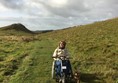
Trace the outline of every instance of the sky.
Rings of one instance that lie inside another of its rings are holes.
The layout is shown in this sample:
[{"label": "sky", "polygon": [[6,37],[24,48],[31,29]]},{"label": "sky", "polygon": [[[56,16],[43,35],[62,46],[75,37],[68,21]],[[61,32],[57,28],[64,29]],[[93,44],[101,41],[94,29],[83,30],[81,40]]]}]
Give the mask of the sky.
[{"label": "sky", "polygon": [[100,21],[113,18],[118,17],[118,0],[0,0],[0,27],[5,26],[16,23],[21,23],[31,30],[53,30],[65,28],[78,25],[82,25],[98,21]]}]

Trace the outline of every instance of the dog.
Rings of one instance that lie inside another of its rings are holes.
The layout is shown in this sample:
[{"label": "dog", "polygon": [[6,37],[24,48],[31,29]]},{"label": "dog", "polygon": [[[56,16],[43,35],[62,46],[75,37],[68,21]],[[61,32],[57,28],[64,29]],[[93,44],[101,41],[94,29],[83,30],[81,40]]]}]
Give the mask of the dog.
[{"label": "dog", "polygon": [[80,83],[80,72],[76,71],[73,73],[73,77],[76,83]]}]

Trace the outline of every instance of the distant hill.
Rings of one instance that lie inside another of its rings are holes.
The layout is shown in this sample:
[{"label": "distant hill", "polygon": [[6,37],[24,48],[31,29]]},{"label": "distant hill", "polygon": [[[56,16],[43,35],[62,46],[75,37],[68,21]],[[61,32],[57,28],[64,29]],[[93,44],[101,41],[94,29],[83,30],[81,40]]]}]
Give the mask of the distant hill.
[{"label": "distant hill", "polygon": [[38,34],[43,33],[52,32],[54,30],[36,30],[38,31],[33,31],[33,32]]},{"label": "distant hill", "polygon": [[0,35],[22,35],[31,34],[35,33],[29,30],[22,24],[20,23],[16,23],[18,24],[13,24],[6,26],[0,28],[0,33],[1,31]]}]

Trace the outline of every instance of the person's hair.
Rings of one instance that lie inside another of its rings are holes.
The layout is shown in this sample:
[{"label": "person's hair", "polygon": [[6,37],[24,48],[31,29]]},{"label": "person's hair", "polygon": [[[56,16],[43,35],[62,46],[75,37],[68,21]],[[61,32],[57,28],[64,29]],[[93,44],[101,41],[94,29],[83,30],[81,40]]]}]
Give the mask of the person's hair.
[{"label": "person's hair", "polygon": [[62,43],[64,45],[66,45],[66,42],[64,41],[60,41],[59,44]]}]

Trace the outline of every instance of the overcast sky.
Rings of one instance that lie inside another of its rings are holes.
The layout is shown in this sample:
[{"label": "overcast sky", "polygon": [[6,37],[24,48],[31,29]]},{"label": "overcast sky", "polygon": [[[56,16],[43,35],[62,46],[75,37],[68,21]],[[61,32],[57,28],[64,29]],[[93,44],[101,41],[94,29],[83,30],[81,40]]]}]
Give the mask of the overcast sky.
[{"label": "overcast sky", "polygon": [[118,0],[0,0],[0,27],[8,25],[15,23],[21,23],[31,30],[42,30],[53,29],[57,29],[66,28],[66,27],[78,25],[91,23],[91,22],[104,20],[116,17],[118,17]]}]

